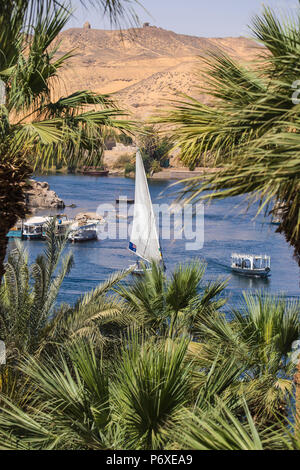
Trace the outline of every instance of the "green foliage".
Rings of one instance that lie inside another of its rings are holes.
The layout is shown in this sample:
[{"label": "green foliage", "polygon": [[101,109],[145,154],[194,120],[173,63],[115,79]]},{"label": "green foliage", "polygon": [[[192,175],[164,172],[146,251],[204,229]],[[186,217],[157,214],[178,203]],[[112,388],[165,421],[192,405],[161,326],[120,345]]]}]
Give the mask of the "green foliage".
[{"label": "green foliage", "polygon": [[167,166],[168,164],[168,154],[172,147],[172,145],[167,137],[161,137],[159,133],[154,126],[149,126],[144,128],[142,133],[139,134],[138,141],[138,146],[141,152],[146,173],[148,173],[151,171],[160,171],[160,167]]},{"label": "green foliage", "polygon": [[46,247],[43,255],[39,255],[32,266],[28,266],[28,256],[26,251],[17,240],[16,248],[10,252],[6,265],[6,271],[3,282],[0,288],[0,335],[6,345],[8,356],[22,355],[25,351],[34,355],[42,345],[46,336],[45,332],[50,316],[54,314],[55,301],[64,278],[70,272],[73,262],[73,257],[70,252],[61,260],[59,270],[57,271],[58,264],[68,239],[55,237],[55,218],[49,224],[46,234]]},{"label": "green foliage", "polygon": [[156,173],[161,171],[161,166],[159,161],[155,160],[151,163],[151,165],[150,169],[151,173]]},{"label": "green foliage", "polygon": [[194,198],[208,199],[229,197],[249,193],[250,202],[260,200],[260,211],[272,209],[275,203],[281,203],[283,208],[282,221],[279,230],[295,248],[295,254],[299,257],[300,249],[300,186],[299,133],[300,135],[299,105],[292,100],[293,84],[299,77],[299,26],[300,6],[295,12],[295,18],[278,19],[272,10],[265,8],[261,16],[255,16],[252,22],[252,35],[266,48],[261,50],[261,58],[255,69],[241,65],[231,58],[225,52],[213,51],[203,58],[206,65],[205,81],[206,87],[202,91],[210,95],[214,104],[210,106],[205,105],[196,99],[186,96],[174,103],[173,110],[159,120],[173,127],[173,141],[181,149],[183,161],[192,168],[198,161],[214,158],[216,164],[221,164],[222,168],[217,172],[189,181],[182,196],[188,201]]},{"label": "green foliage", "polygon": [[119,156],[115,163],[113,167],[117,169],[126,167],[126,165],[131,164],[131,162],[133,158],[133,156],[128,154],[123,154]]},{"label": "green foliage", "polygon": [[131,136],[126,134],[120,134],[118,137],[118,141],[122,143],[127,146],[131,145],[133,144],[133,140]]},{"label": "green foliage", "polygon": [[[295,371],[291,356],[292,342],[300,336],[299,315],[299,302],[287,302],[264,293],[245,295],[243,302],[226,317],[219,308],[225,303],[218,297],[226,285],[221,281],[204,285],[202,280],[206,266],[197,264],[178,266],[169,280],[157,265],[130,286],[122,284],[116,288],[118,295],[107,294],[127,273],[118,273],[79,300],[74,307],[63,306],[56,312],[52,300],[65,270],[53,277],[49,274],[57,271],[58,260],[65,242],[53,238],[53,227],[49,227],[46,254],[34,264],[34,280],[39,287],[29,282],[29,271],[23,252],[11,253],[11,266],[18,266],[18,280],[13,282],[11,273],[2,288],[1,301],[9,314],[1,319],[5,328],[11,327],[10,336],[2,337],[8,342],[9,364],[0,368],[0,449],[101,449],[148,450],[180,449],[217,450],[296,449],[300,446],[297,432],[293,434],[287,429],[286,418],[293,395],[292,377]],[[31,343],[24,334],[32,326],[27,313],[33,305],[41,313],[33,315],[35,335]],[[11,345],[21,343],[21,336],[25,341],[18,355],[11,361]],[[47,306],[52,315],[44,313]],[[42,283],[50,288],[42,290]]]},{"label": "green foliage", "polygon": [[199,369],[199,363],[188,355],[189,338],[182,336],[176,339],[162,337],[158,340],[132,328],[125,337],[122,348],[109,359],[104,359],[101,353],[92,343],[80,340],[67,346],[62,353],[43,361],[30,358],[23,361],[20,367],[26,381],[27,397],[22,404],[17,404],[7,396],[1,396],[3,406],[0,416],[0,449],[74,449],[89,450],[120,449],[129,450],[150,449],[245,450],[295,449],[299,447],[298,435],[286,430],[287,423],[279,413],[273,417],[273,424],[264,424],[257,415],[253,415],[242,394],[233,393],[238,384],[243,384],[242,367],[232,358],[228,360],[219,356],[210,367],[209,361]]},{"label": "green foliage", "polygon": [[286,448],[284,440],[284,433],[274,432],[271,427],[266,429],[262,432],[259,432],[246,404],[245,405],[246,422],[239,421],[233,413],[225,406],[219,403],[217,408],[209,416],[201,417],[201,411],[197,409],[187,417],[186,424],[186,433],[178,433],[178,439],[183,449],[204,450],[248,450],[280,449]]},{"label": "green foliage", "polygon": [[[65,6],[59,6],[56,1],[38,2],[26,2],[16,1],[11,3],[19,5],[19,9],[9,8],[5,11],[0,11],[0,47],[1,51],[0,68],[0,76],[6,87],[5,103],[1,106],[5,132],[4,136],[10,148],[10,154],[25,159],[35,168],[43,169],[63,162],[66,166],[74,167],[79,162],[86,165],[101,161],[105,135],[115,129],[119,132],[131,130],[131,124],[127,121],[118,118],[125,114],[115,106],[112,99],[107,95],[103,95],[84,90],[75,92],[68,96],[53,100],[53,87],[57,86],[59,69],[66,65],[73,51],[57,58],[57,53],[59,48],[58,35],[70,19],[71,13]],[[23,28],[29,14],[31,19],[30,34],[24,35]],[[114,3],[116,10],[122,11],[123,6],[121,1]],[[106,5],[111,14],[114,6],[109,0]]]},{"label": "green foliage", "polygon": [[287,398],[293,395],[293,376],[295,372],[295,365],[291,359],[292,343],[300,337],[300,324],[299,320],[300,308],[299,301],[289,302],[284,297],[276,298],[264,292],[258,292],[254,294],[244,294],[244,299],[240,306],[232,309],[229,320],[220,312],[216,311],[211,315],[199,314],[194,327],[195,335],[202,344],[202,348],[191,348],[191,352],[200,367],[216,363],[216,351],[223,360],[233,361],[238,370],[242,380],[232,388],[229,398],[237,394],[242,394],[246,397],[249,408],[260,422],[270,423],[276,414],[283,415],[287,413],[289,402]]},{"label": "green foliage", "polygon": [[[61,68],[66,66],[74,51],[59,56],[59,35],[71,17],[70,3],[66,4],[57,0],[8,0],[0,7],[0,80],[4,87],[4,93],[1,97],[0,110],[0,186],[1,190],[0,257],[0,281],[4,272],[3,267],[7,243],[6,235],[11,227],[26,213],[24,187],[27,179],[34,170],[45,171],[51,168],[64,166],[73,169],[79,166],[101,166],[106,135],[113,133],[131,133],[135,127],[132,122],[124,119],[125,113],[116,106],[110,96],[93,92],[89,90],[77,91],[68,96],[55,98],[60,87],[59,74]],[[135,16],[131,7],[133,2],[121,0],[87,0],[88,3],[102,7],[114,24],[118,24],[120,17],[128,12],[131,19]]]},{"label": "green foliage", "polygon": [[29,267],[27,253],[17,241],[15,249],[10,252],[6,266],[6,271],[3,282],[0,288],[0,339],[6,343],[8,360],[13,362],[19,357],[26,353],[33,355],[41,354],[44,350],[49,350],[49,345],[66,344],[80,338],[90,339],[103,348],[107,343],[113,327],[115,332],[129,323],[129,317],[120,299],[105,295],[113,286],[127,275],[126,271],[116,273],[105,282],[81,298],[74,307],[64,304],[58,307],[56,301],[63,280],[69,273],[73,264],[73,256],[71,252],[62,257],[62,253],[66,246],[67,240],[67,234],[63,237],[56,237],[56,218],[48,223],[46,234],[46,247],[43,255],[39,255],[33,264]]},{"label": "green foliage", "polygon": [[184,265],[178,265],[175,269],[170,278],[167,278],[163,268],[155,264],[152,265],[152,271],[146,272],[142,279],[136,279],[129,285],[120,285],[116,288],[116,292],[126,301],[133,316],[136,316],[137,320],[157,333],[168,334],[175,336],[179,334],[183,331],[192,333],[194,329],[194,324],[199,314],[202,313],[208,314],[213,309],[219,309],[226,301],[219,298],[227,283],[226,281],[218,281],[205,285],[202,281],[205,271],[206,265],[196,262]]},{"label": "green foliage", "polygon": [[133,163],[126,163],[125,166],[125,176],[131,175],[130,174],[135,172],[135,164]]}]

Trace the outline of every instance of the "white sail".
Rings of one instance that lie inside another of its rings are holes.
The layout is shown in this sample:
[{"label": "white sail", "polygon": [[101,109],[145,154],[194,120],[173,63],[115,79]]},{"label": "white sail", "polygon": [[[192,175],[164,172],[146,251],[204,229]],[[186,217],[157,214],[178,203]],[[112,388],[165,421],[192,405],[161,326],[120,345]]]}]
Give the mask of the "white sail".
[{"label": "white sail", "polygon": [[153,261],[157,262],[162,260],[162,256],[160,247],[155,218],[144,167],[140,152],[138,151],[136,155],[135,191],[135,199],[133,223],[129,246],[129,249],[138,256],[149,262]]}]

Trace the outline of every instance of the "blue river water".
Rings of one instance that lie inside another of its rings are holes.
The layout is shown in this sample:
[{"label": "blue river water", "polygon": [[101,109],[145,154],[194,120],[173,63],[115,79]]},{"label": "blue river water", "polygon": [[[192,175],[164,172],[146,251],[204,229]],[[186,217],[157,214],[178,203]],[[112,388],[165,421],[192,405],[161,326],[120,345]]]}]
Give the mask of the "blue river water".
[{"label": "blue river water", "polygon": [[[161,239],[162,251],[169,274],[177,263],[198,259],[205,261],[207,265],[204,281],[211,281],[220,278],[230,278],[225,294],[229,297],[229,304],[234,304],[244,291],[250,289],[267,289],[275,294],[284,293],[290,298],[300,297],[300,278],[298,265],[293,257],[293,250],[286,242],[283,236],[275,232],[276,226],[270,224],[270,220],[261,215],[254,219],[257,207],[252,207],[246,212],[246,201],[241,198],[231,198],[213,203],[204,207],[204,243],[202,248],[192,251],[186,251],[187,239],[177,240]],[[128,250],[128,241],[120,239],[105,239],[69,245],[67,249],[73,250],[75,264],[70,274],[64,281],[57,301],[73,303],[80,295],[93,288],[115,271],[128,267],[135,259]],[[70,217],[81,211],[96,211],[100,204],[114,204],[116,198],[120,196],[134,197],[134,180],[129,178],[113,177],[96,177],[73,175],[44,175],[38,179],[49,182],[51,188],[64,200],[67,205],[76,204],[77,208],[66,208],[65,211]],[[232,252],[267,254],[271,256],[271,277],[267,280],[246,277],[232,273],[230,269],[230,256]],[[153,203],[173,203],[175,187],[169,187],[174,181],[149,180],[149,187]],[[22,241],[28,250],[31,262],[44,249],[44,241]],[[13,242],[9,241],[9,247],[13,247]],[[164,223],[160,219],[160,229]]]}]

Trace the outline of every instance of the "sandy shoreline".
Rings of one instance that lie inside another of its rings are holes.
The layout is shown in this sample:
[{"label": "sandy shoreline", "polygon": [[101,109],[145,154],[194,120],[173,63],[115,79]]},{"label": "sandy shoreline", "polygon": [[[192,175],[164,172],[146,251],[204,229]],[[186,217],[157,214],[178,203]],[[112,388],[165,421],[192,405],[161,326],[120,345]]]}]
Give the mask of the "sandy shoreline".
[{"label": "sandy shoreline", "polygon": [[[219,169],[215,168],[197,168],[193,171],[191,171],[183,167],[184,168],[171,168],[165,169],[157,173],[155,173],[149,178],[158,180],[179,179],[185,179],[197,177],[204,175],[206,173],[212,173]],[[124,176],[124,170],[109,170],[109,176]]]},{"label": "sandy shoreline", "polygon": [[150,177],[153,179],[179,179],[192,178],[196,177],[201,176],[206,173],[211,173],[218,169],[214,168],[197,168],[193,171],[191,171],[185,168],[169,168],[161,171],[157,173],[155,173]]}]

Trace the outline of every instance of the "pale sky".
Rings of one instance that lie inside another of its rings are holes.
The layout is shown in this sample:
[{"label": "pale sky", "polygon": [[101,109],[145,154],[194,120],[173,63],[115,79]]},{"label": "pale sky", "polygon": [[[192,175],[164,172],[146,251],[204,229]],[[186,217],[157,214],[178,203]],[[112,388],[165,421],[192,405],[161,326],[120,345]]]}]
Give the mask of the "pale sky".
[{"label": "pale sky", "polygon": [[[249,36],[250,34],[247,27],[253,15],[261,12],[263,4],[270,6],[280,13],[285,12],[292,13],[299,4],[299,0],[184,0],[140,0],[149,13],[147,13],[140,8],[136,8],[141,22],[150,22],[150,24],[180,33],[199,36],[210,37],[238,36],[243,35]],[[110,29],[109,21],[104,21],[102,15],[89,5],[88,8],[83,7],[79,0],[72,0],[72,4],[75,9],[74,16],[68,24],[68,27],[81,27],[85,21],[90,21],[92,28],[103,29]]]}]

